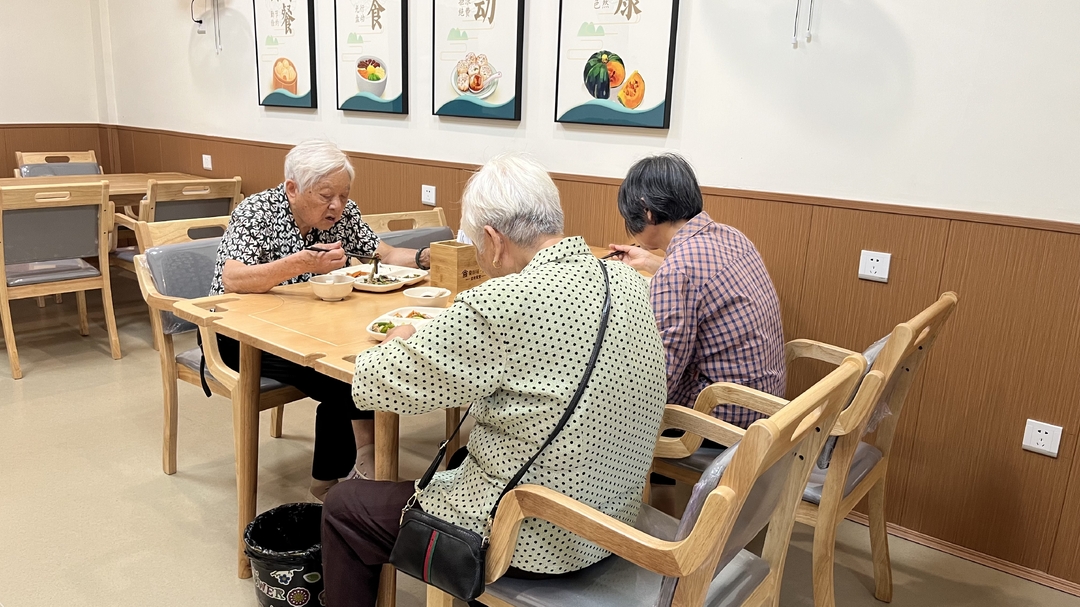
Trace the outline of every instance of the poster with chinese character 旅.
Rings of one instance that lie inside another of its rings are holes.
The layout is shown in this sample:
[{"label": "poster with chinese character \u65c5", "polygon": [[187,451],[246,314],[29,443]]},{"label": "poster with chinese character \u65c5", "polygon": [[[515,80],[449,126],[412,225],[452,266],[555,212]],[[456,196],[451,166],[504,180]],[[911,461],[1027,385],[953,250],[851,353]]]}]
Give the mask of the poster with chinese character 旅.
[{"label": "poster with chinese character \u65c5", "polygon": [[408,66],[407,35],[408,29],[407,0],[335,0],[337,108],[344,110],[408,114]]},{"label": "poster with chinese character \u65c5", "polygon": [[255,33],[259,105],[268,106],[311,108],[317,107],[315,67],[314,0],[253,0],[255,12]]},{"label": "poster with chinese character \u65c5", "polygon": [[679,0],[561,0],[556,92],[556,121],[566,123],[663,128],[669,127]]},{"label": "poster with chinese character \u65c5", "polygon": [[435,0],[433,24],[433,114],[443,116],[521,120],[522,46],[524,22],[524,0]]}]

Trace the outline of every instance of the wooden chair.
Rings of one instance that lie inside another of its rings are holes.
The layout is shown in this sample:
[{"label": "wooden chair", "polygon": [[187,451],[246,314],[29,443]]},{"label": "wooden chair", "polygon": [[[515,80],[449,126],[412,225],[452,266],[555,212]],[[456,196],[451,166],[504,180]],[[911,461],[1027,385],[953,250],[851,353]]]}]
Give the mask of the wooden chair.
[{"label": "wooden chair", "polygon": [[[172,221],[208,217],[229,216],[242,199],[241,188],[242,182],[240,176],[229,179],[213,179],[164,181],[148,180],[147,196],[140,202],[137,212],[117,213],[117,225],[135,231],[136,222]],[[136,247],[118,247],[110,257],[112,265],[134,273],[133,257],[142,253],[148,248],[140,243]],[[204,236],[216,236],[219,234],[205,234]]]},{"label": "wooden chair", "polygon": [[81,152],[16,152],[16,163],[18,167],[15,171],[15,177],[25,177],[69,175],[103,174],[94,150]]},{"label": "wooden chair", "polygon": [[[872,370],[881,374],[881,382],[868,375],[832,430],[830,442],[834,443],[823,485],[809,484],[805,490],[797,512],[797,521],[815,527],[813,558],[813,580],[816,607],[831,607],[835,604],[833,567],[836,532],[839,524],[863,498],[869,496],[870,537],[874,568],[876,598],[889,603],[892,596],[891,568],[888,550],[885,515],[886,479],[893,438],[907,394],[915,375],[957,302],[957,294],[947,291],[932,305],[910,320],[897,326],[890,334],[874,360]],[[712,451],[698,448],[700,438],[685,436],[678,439],[679,449],[671,451],[668,458],[654,461],[654,471],[684,482],[694,482],[701,467],[701,459],[711,457]],[[800,357],[838,364],[851,354],[849,350],[809,340],[794,340],[786,345],[788,365]],[[864,436],[880,401],[886,403],[891,413],[880,422],[872,436],[864,440]],[[699,399],[694,409],[706,414],[723,401]]]},{"label": "wooden chair", "polygon": [[[12,376],[16,379],[22,378],[12,324],[10,301],[75,291],[78,304],[81,335],[89,335],[86,307],[85,290],[101,289],[112,357],[117,360],[122,356],[115,322],[108,264],[108,238],[113,225],[113,205],[108,199],[108,185],[105,181],[93,184],[42,186],[20,186],[0,187],[0,315]],[[86,263],[83,258],[98,257],[99,269]]]},{"label": "wooden chair", "polygon": [[[798,502],[811,469],[841,409],[857,385],[867,363],[860,355],[851,355],[830,374],[791,403],[733,384],[716,384],[707,389],[726,402],[745,404],[768,402],[774,414],[751,425],[745,432],[687,407],[668,405],[662,428],[680,428],[731,446],[708,467],[681,522],[644,505],[635,525],[627,525],[548,488],[532,485],[516,488],[504,497],[493,525],[487,559],[487,591],[478,601],[491,607],[552,605],[642,607],[657,605],[726,607],[776,605]],[[615,554],[611,557],[572,576],[537,581],[503,578],[514,552],[522,522],[535,517],[553,523]],[[768,533],[761,558],[743,549],[768,524]],[[449,596],[429,586],[428,606],[450,607]]]},{"label": "wooden chair", "polygon": [[[173,335],[197,329],[194,325],[171,315],[173,303],[188,298],[205,296],[210,290],[219,239],[192,238],[192,232],[208,228],[226,228],[229,220],[228,216],[149,223],[140,221],[134,225],[140,244],[147,252],[134,257],[134,268],[144,298],[151,309],[152,329],[159,354],[163,389],[164,422],[162,464],[165,474],[176,473],[178,412],[177,381],[181,380],[201,387],[200,369],[201,352],[199,347],[175,354]],[[215,333],[203,329],[201,336],[208,360],[206,376],[207,383],[212,392],[229,398],[239,377],[220,360]],[[260,410],[272,409],[272,437],[279,438],[282,433],[283,405],[306,397],[298,389],[262,377]]]},{"label": "wooden chair", "polygon": [[380,214],[363,214],[363,219],[375,233],[384,233],[393,231],[448,226],[443,208],[439,207],[430,210],[388,213]]}]

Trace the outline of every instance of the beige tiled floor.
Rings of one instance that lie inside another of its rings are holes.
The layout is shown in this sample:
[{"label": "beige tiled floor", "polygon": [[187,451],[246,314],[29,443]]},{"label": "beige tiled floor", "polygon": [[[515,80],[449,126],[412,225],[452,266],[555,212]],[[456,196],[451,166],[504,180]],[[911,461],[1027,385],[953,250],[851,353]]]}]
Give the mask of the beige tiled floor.
[{"label": "beige tiled floor", "polygon": [[[14,382],[7,373],[6,357],[0,352],[0,603],[5,607],[141,606],[175,607],[255,606],[252,582],[235,578],[235,494],[230,407],[224,398],[205,399],[195,386],[180,385],[179,472],[166,477],[160,468],[161,392],[156,352],[151,349],[147,317],[133,280],[114,278],[124,359],[113,362],[108,353],[99,296],[90,294],[91,336],[78,336],[73,295],[39,310],[32,300],[15,302],[16,330],[25,378]],[[892,537],[896,607],[955,606],[1080,607],[1079,599]],[[305,500],[309,467],[314,404],[308,401],[287,406],[283,439],[273,439],[262,429],[259,511],[287,502]],[[847,522],[841,527],[837,561],[838,606],[874,606],[866,529]],[[441,413],[407,420],[403,427],[402,473],[417,476],[431,455],[442,428]],[[801,526],[796,531],[781,604],[786,607],[811,606],[809,566],[810,532]],[[399,606],[421,605],[421,584],[403,579],[399,592]]]}]

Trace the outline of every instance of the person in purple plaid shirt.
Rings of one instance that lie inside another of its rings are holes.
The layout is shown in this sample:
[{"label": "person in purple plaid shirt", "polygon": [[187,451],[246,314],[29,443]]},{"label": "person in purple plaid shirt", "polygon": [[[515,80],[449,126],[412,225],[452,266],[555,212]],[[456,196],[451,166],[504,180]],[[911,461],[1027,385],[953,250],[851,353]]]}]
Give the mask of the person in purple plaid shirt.
[{"label": "person in purple plaid shirt", "polygon": [[[701,390],[715,382],[731,382],[783,397],[786,383],[784,341],[778,297],[766,267],[752,242],[735,228],[715,222],[704,212],[702,195],[694,171],[685,159],[673,153],[644,158],[631,167],[618,193],[618,205],[628,231],[641,246],[611,245],[611,250],[621,252],[620,259],[638,270],[654,273],[650,287],[650,298],[665,347],[669,403],[692,407]],[[744,428],[763,415],[734,405],[718,405],[711,415]],[[665,250],[666,258],[651,254],[648,250]]]}]

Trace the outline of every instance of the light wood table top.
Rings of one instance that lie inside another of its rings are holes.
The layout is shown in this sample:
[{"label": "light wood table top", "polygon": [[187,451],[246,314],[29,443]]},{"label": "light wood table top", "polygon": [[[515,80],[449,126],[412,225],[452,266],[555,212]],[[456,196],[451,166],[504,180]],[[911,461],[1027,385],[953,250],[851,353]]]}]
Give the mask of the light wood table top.
[{"label": "light wood table top", "polygon": [[169,180],[177,180],[200,179],[198,176],[176,172],[160,172],[158,173],[128,173],[92,175],[53,176],[37,177],[14,177],[0,178],[0,187],[15,186],[55,185],[73,183],[91,183],[101,181],[108,181],[110,195],[122,195],[147,194],[147,182],[151,179],[162,181]]}]

